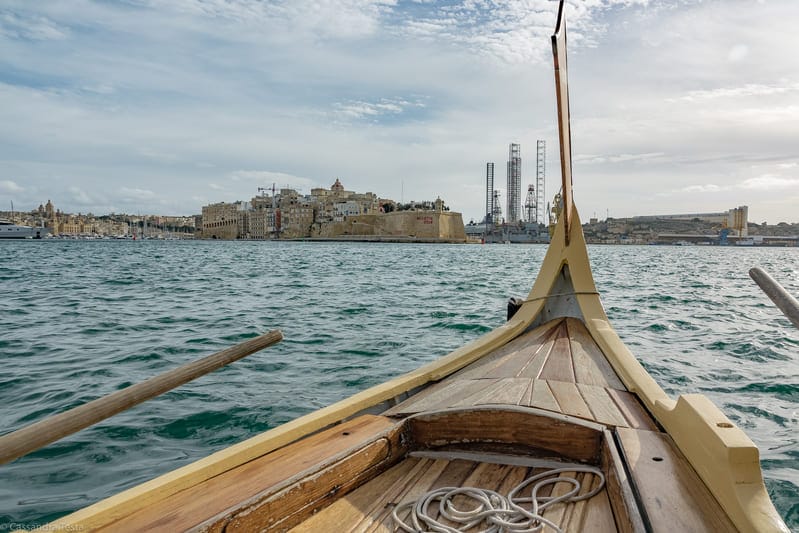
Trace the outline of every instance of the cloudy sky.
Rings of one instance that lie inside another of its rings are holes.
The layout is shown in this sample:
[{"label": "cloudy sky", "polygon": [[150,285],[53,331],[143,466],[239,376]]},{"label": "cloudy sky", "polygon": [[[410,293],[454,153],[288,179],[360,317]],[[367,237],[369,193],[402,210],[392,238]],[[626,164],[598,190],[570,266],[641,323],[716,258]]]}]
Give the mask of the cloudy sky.
[{"label": "cloudy sky", "polygon": [[[484,215],[485,163],[493,160],[504,206],[505,170],[509,142],[522,145],[523,189],[534,179],[536,139],[547,140],[547,199],[559,188],[557,131],[550,43],[557,4],[547,0],[115,0],[91,1],[3,0],[0,4],[0,203],[0,209],[31,209],[49,199],[66,212],[192,214],[208,203],[252,198],[259,187],[290,186],[306,193],[340,178],[347,189],[405,201],[442,198],[467,221]],[[795,0],[573,0],[568,11],[575,200],[584,218],[725,210],[746,203],[752,222],[799,221],[799,3]]]}]

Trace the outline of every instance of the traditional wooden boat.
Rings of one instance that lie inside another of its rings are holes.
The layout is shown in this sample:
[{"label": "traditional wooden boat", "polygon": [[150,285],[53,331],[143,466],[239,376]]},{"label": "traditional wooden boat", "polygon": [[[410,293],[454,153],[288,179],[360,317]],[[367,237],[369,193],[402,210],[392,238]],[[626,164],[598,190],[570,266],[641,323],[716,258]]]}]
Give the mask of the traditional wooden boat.
[{"label": "traditional wooden boat", "polygon": [[349,531],[455,531],[484,526],[506,531],[788,531],[769,498],[763,483],[757,446],[706,397],[692,393],[671,400],[625,346],[610,325],[594,283],[578,214],[572,202],[570,142],[562,2],[553,43],[560,126],[563,210],[534,287],[506,324],[427,366],[360,393],[74,513],[44,527],[49,531]]}]

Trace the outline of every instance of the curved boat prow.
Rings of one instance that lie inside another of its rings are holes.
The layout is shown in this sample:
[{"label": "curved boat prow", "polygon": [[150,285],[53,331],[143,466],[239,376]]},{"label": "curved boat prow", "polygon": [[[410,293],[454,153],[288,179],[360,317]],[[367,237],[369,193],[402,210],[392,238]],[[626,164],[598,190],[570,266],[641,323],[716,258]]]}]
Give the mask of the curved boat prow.
[{"label": "curved boat prow", "polygon": [[595,285],[579,216],[572,199],[571,144],[564,0],[560,0],[556,29],[552,41],[558,109],[563,208],[539,273],[528,297],[512,319],[533,327],[560,317],[574,317],[583,321],[591,335],[628,390],[637,395],[657,421],[671,437],[739,531],[789,531],[768,496],[763,480],[757,447],[746,434],[726,417],[708,398],[700,394],[681,395],[676,401],[672,400],[646,371],[621,340],[609,322]]}]

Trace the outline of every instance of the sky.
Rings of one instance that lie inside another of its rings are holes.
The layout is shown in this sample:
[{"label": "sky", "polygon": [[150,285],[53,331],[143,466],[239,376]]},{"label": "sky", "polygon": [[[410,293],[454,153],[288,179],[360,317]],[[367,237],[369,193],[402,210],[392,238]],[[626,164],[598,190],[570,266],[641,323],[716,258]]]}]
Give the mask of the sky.
[{"label": "sky", "polygon": [[[305,194],[340,179],[346,189],[406,202],[441,198],[467,222],[485,215],[485,162],[495,162],[495,184],[505,213],[505,172],[509,143],[521,143],[523,192],[535,179],[536,140],[547,141],[547,200],[561,187],[551,43],[557,3],[547,0],[263,0],[3,0],[0,4],[0,210],[30,210],[49,199],[64,212],[189,215],[214,202],[251,199],[261,187],[292,187]],[[799,214],[799,3],[795,0],[575,0],[567,3],[574,197],[583,219],[721,211],[747,204],[751,222],[798,222]]]}]

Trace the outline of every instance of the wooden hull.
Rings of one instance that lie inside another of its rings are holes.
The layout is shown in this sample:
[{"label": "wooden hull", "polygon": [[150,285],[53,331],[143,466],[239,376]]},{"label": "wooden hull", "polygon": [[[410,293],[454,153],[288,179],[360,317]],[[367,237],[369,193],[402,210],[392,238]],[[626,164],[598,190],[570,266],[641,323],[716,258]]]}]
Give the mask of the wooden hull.
[{"label": "wooden hull", "polygon": [[625,531],[666,530],[719,531],[788,531],[765,492],[756,445],[703,395],[685,395],[672,401],[629,352],[609,324],[594,285],[578,215],[574,209],[571,235],[567,246],[564,224],[558,226],[533,288],[523,306],[506,324],[425,367],[360,393],[77,512],[47,526],[104,530],[198,531],[317,530],[322,523],[360,530],[395,531],[389,510],[443,483],[481,483],[495,490],[548,464],[590,464],[601,468],[607,480],[606,488],[588,501],[562,505],[551,514],[567,530]]}]

